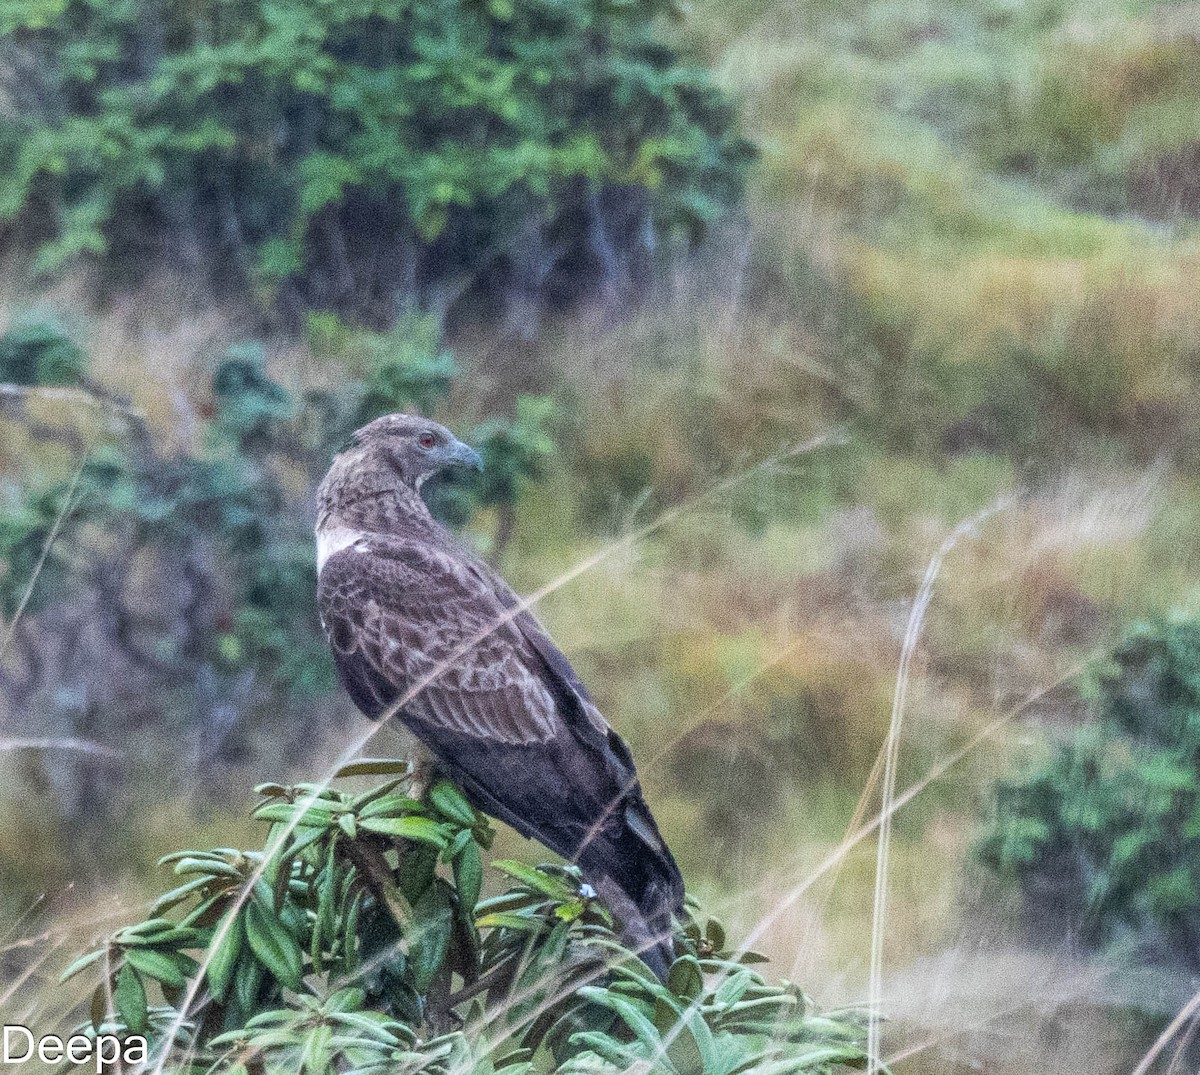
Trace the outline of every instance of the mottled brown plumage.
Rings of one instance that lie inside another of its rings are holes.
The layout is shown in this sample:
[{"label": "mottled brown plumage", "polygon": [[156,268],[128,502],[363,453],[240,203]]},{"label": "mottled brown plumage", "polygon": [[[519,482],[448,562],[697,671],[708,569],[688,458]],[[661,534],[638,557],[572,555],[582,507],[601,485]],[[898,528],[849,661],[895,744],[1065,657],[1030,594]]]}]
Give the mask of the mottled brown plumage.
[{"label": "mottled brown plumage", "polygon": [[661,976],[672,959],[671,919],[682,907],[683,887],[679,871],[645,803],[627,747],[598,712],[570,664],[504,581],[433,519],[420,496],[421,483],[450,464],[479,464],[479,457],[438,424],[412,415],[388,415],[365,426],[335,459],[318,492],[318,603],[343,686],[366,716],[380,719],[418,686],[396,715],[432,753],[436,766],[461,787],[475,805],[578,864],[621,921],[627,937]]}]

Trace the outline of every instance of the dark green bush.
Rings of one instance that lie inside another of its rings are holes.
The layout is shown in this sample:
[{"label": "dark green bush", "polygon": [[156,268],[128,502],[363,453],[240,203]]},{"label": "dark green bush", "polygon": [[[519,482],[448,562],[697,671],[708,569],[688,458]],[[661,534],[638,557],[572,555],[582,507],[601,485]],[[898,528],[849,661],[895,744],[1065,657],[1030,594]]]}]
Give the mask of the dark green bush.
[{"label": "dark green bush", "polygon": [[249,451],[255,440],[269,438],[276,422],[293,416],[296,410],[296,402],[286,390],[266,374],[264,349],[258,343],[244,343],[230,348],[216,369],[211,384],[217,418],[213,431],[218,437],[230,439],[244,452]]},{"label": "dark green bush", "polygon": [[88,368],[87,358],[62,328],[52,321],[33,319],[19,323],[0,336],[0,382],[29,386],[52,386],[78,384],[86,375]]},{"label": "dark green bush", "polygon": [[[0,694],[9,710],[43,732],[47,722],[63,734],[86,737],[127,755],[121,767],[87,756],[44,759],[70,791],[63,814],[110,833],[103,820],[126,809],[119,790],[171,768],[206,764],[215,777],[272,741],[275,754],[310,738],[336,682],[313,602],[316,584],[310,497],[333,454],[356,426],[388,410],[439,407],[458,372],[427,320],[410,318],[385,335],[324,323],[324,354],[346,370],[333,389],[290,390],[270,376],[264,346],[253,341],[232,347],[215,362],[195,448],[169,448],[134,414],[123,415],[118,438],[102,433],[79,473],[19,493],[0,513],[0,617],[15,624],[9,660],[0,672]],[[554,409],[545,399],[520,401],[512,419],[493,419],[464,435],[479,447],[488,465],[482,475],[429,491],[433,509],[452,524],[464,524],[480,507],[495,511],[496,543],[504,543],[521,486],[537,476],[554,444],[547,433]]]},{"label": "dark green bush", "polygon": [[994,818],[978,849],[986,865],[1018,883],[1033,922],[1074,927],[1093,945],[1134,944],[1162,958],[1200,967],[1200,620],[1172,619],[1134,626],[1106,663],[1094,671],[1088,690],[1099,722],[1081,730],[1035,770],[997,788]]},{"label": "dark green bush", "polygon": [[724,931],[716,921],[690,916],[679,939],[681,952],[665,984],[617,941],[611,917],[573,867],[493,862],[512,888],[480,902],[491,827],[448,782],[438,783],[419,800],[407,796],[404,762],[353,762],[339,775],[388,777],[387,782],[357,793],[309,785],[263,785],[256,817],[272,825],[263,851],[182,851],[165,857],[181,883],[158,899],[149,920],[117,931],[104,946],[68,967],[65,977],[102,968],[85,1032],[146,1033],[169,1071],[427,1073],[617,1073],[635,1068],[667,1075],[731,1075],[735,1072],[830,1072],[863,1064],[862,1022],[854,1013],[818,1015],[797,987],[771,985],[749,965],[763,957],[726,951]]},{"label": "dark green bush", "polygon": [[686,62],[665,36],[669,0],[631,3],[487,0],[353,0],[224,0],[202,5],[161,4],[152,0],[53,0],[0,5],[0,67],[20,75],[4,79],[9,105],[0,117],[0,216],[38,249],[37,268],[48,271],[84,254],[133,270],[168,261],[239,289],[252,282],[296,312],[312,307],[386,326],[412,306],[442,314],[465,292],[477,288],[519,312],[589,291],[601,300],[644,279],[655,245],[677,234],[693,236],[739,196],[751,149],[736,133],[732,104],[703,70]]}]

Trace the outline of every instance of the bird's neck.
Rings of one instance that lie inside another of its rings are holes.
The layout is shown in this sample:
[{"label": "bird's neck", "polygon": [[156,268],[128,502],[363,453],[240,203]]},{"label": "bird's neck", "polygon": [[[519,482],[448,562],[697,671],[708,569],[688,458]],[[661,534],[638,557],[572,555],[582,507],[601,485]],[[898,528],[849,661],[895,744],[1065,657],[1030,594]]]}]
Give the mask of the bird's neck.
[{"label": "bird's neck", "polygon": [[444,534],[444,528],[432,516],[417,490],[393,485],[379,490],[357,489],[349,496],[322,497],[318,511],[317,534],[336,529],[364,533],[392,533],[401,530],[414,536],[426,532],[431,536]]}]

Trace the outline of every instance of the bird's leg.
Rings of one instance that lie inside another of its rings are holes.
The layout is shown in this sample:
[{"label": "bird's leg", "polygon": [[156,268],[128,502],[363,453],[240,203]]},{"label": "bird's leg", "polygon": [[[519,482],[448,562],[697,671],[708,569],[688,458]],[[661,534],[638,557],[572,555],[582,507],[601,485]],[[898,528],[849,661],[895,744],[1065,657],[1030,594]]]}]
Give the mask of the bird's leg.
[{"label": "bird's leg", "polygon": [[448,1003],[451,991],[451,968],[444,964],[439,970],[430,984],[427,991],[425,1017],[430,1024],[435,1034],[443,1034],[453,1028],[454,1015]]},{"label": "bird's leg", "polygon": [[419,800],[424,799],[436,777],[436,771],[433,755],[419,745],[412,753],[409,760],[409,778],[408,797]]}]

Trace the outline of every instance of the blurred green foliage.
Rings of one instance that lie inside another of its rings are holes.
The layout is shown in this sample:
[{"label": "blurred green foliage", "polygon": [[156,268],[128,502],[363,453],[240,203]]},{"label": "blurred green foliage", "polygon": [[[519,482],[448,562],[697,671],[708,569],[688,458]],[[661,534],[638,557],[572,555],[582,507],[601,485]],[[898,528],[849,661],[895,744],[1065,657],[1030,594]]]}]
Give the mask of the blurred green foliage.
[{"label": "blurred green foliage", "polygon": [[[676,28],[660,16],[652,31],[677,56],[702,55],[763,151],[740,220],[714,230],[695,258],[672,259],[641,316],[542,318],[521,298],[605,305],[671,243],[658,189],[576,174],[550,193],[479,200],[489,175],[473,175],[437,233],[418,231],[406,195],[376,214],[348,173],[385,175],[350,152],[409,137],[423,115],[363,133],[324,91],[292,90],[278,55],[256,52],[227,80],[229,47],[268,6],[137,5],[140,24],[87,88],[128,90],[192,57],[218,80],[204,99],[178,80],[166,89],[188,110],[178,126],[152,98],[137,121],[169,128],[159,158],[181,168],[144,198],[123,194],[101,229],[108,251],[63,264],[102,262],[114,307],[97,317],[95,367],[155,416],[157,450],[268,469],[287,500],[266,538],[284,564],[255,566],[200,634],[197,675],[173,698],[151,686],[118,700],[94,695],[110,666],[51,682],[59,693],[13,709],[20,720],[156,753],[159,767],[197,756],[180,732],[194,727],[209,752],[226,740],[217,713],[232,712],[254,759],[308,766],[333,706],[320,694],[288,702],[271,669],[286,670],[310,624],[307,530],[294,521],[326,450],[357,421],[404,397],[428,412],[509,417],[484,476],[508,502],[472,484],[431,490],[443,519],[467,518],[516,583],[530,589],[676,504],[689,510],[545,602],[541,613],[634,752],[663,827],[690,877],[755,915],[842,838],[887,730],[902,619],[937,544],[957,522],[1005,496],[1014,505],[953,551],[936,585],[911,683],[920,701],[903,753],[916,778],[994,720],[996,701],[1056,681],[1120,626],[1177,602],[1195,606],[1200,316],[1196,278],[1200,60],[1188,5],[1107,0],[868,0],[858,3],[710,0]],[[1163,1024],[1101,1039],[1064,1004],[1059,972],[989,961],[977,977],[943,965],[928,1005],[919,996],[931,945],[970,935],[1007,945],[959,902],[959,867],[997,761],[1028,733],[989,737],[896,817],[886,957],[909,1010],[927,1010],[944,1045],[905,1062],[930,1071],[1130,1071]],[[1195,806],[1189,790],[1169,791],[1192,763],[1110,716],[1029,782],[1015,781],[994,859],[1023,889],[1033,922],[1055,943],[1084,921],[1093,942],[1195,951],[1166,909],[1182,890],[1171,840],[1195,853],[1177,821]],[[0,103],[12,128],[82,126],[66,107],[43,121],[45,51],[70,11],[78,27],[114,26],[127,15],[48,0],[0,9],[22,24],[0,48]],[[88,782],[59,754],[52,785],[28,777],[41,758],[6,755],[5,883],[65,874],[61,841],[42,818]],[[188,830],[187,843],[247,845],[230,813],[200,813],[155,789],[103,831],[121,850],[94,872],[137,871]],[[832,981],[856,981],[869,931],[873,869],[855,855],[803,927],[802,958]],[[215,393],[203,338],[237,339],[248,325],[242,304],[204,305],[211,275],[256,282],[310,338],[264,336],[263,360],[230,353],[226,378],[245,407]],[[42,473],[67,469],[57,450],[24,452],[33,420],[4,426],[13,476],[0,526],[27,535],[9,572],[15,597],[41,557]],[[31,198],[1,237],[9,251],[50,249],[91,177],[77,159],[30,183]],[[34,594],[38,647],[52,647],[92,549],[53,548]],[[470,104],[442,131],[447,149],[478,165],[511,145],[508,120],[471,125],[486,106]],[[830,429],[848,432],[850,443],[756,472],[724,496],[703,496],[719,478]],[[194,151],[170,143],[187,123],[219,113],[237,141]],[[461,9],[467,50],[478,19],[495,19],[497,47],[548,6],[526,6],[509,22],[483,4]],[[557,54],[549,62],[583,132],[595,118]],[[140,289],[128,264],[177,268],[185,286]],[[229,35],[153,37],[170,23],[223,18]],[[1059,691],[1040,700],[1038,719],[1069,721],[1078,708]],[[608,5],[595,18],[638,26],[655,5]],[[176,395],[202,400],[198,430],[177,429]],[[203,755],[182,786],[219,787],[220,770]],[[1028,1003],[1018,1011],[992,993],[966,1015],[983,979]],[[629,58],[607,51],[576,67],[585,79]],[[96,712],[55,723],[63,698],[90,700]],[[63,270],[46,279],[68,302],[82,274]],[[275,192],[262,185],[309,151],[328,155],[282,177]],[[792,958],[800,934],[783,925],[767,940]],[[305,143],[310,118],[347,124]],[[121,795],[90,788],[92,804],[119,811]],[[306,217],[298,192],[335,199]],[[621,115],[657,106],[657,82]],[[325,1016],[284,1013],[288,1034]],[[455,83],[438,75],[420,93],[427,102]],[[450,6],[433,4],[407,19],[433,23]],[[302,66],[333,40],[294,47]],[[397,100],[383,96],[361,112],[378,117]],[[1131,838],[1119,855],[1106,824]],[[169,561],[141,577],[178,577]],[[329,13],[348,27],[361,6]],[[104,99],[88,118],[117,116]]]},{"label": "blurred green foliage", "polygon": [[748,965],[763,960],[753,952],[728,952],[721,924],[690,915],[676,944],[682,950],[664,983],[616,939],[611,917],[573,867],[493,862],[513,888],[480,902],[491,827],[448,782],[439,782],[417,800],[406,793],[407,763],[369,759],[350,763],[338,775],[390,778],[358,794],[309,784],[261,786],[256,818],[272,825],[262,851],[181,851],[165,856],[181,883],[158,899],[148,920],[116,931],[106,945],[71,964],[63,977],[102,967],[85,1033],[150,1034],[153,1053],[167,1052],[166,1070],[327,1074],[331,1071],[528,1075],[573,1072],[612,1075],[635,1068],[664,1075],[730,1075],[742,1071],[830,1073],[863,1063],[861,1015],[853,1012],[818,1014],[796,986],[772,985]]},{"label": "blurred green foliage", "polygon": [[329,314],[312,314],[308,320],[308,341],[317,359],[332,369],[349,373],[350,381],[338,390],[348,403],[343,409],[347,435],[359,426],[384,413],[405,407],[429,414],[445,401],[460,370],[452,353],[443,345],[438,323],[434,317],[408,312],[387,332],[376,332],[347,326]]},{"label": "blurred green foliage", "polygon": [[[324,322],[327,352],[348,367],[336,388],[293,392],[269,374],[265,347],[255,340],[231,346],[213,364],[195,447],[166,448],[134,412],[123,413],[118,437],[101,432],[78,472],[26,490],[0,515],[0,612],[13,625],[27,669],[2,683],[13,710],[35,712],[45,704],[63,720],[87,723],[89,736],[116,745],[152,709],[162,737],[205,730],[206,761],[222,756],[225,741],[256,711],[274,707],[298,720],[293,734],[300,734],[315,702],[333,693],[336,680],[313,604],[316,582],[309,500],[331,458],[355,428],[385,411],[436,408],[448,394],[459,370],[425,318],[410,317],[385,335]],[[548,399],[522,397],[511,420],[492,418],[467,437],[477,443],[487,465],[478,479],[431,490],[431,507],[452,525],[462,525],[481,509],[497,512],[496,542],[505,542],[514,504],[527,482],[537,479],[555,446],[549,431],[555,411]],[[86,357],[52,326],[38,324],[0,336],[0,355],[16,354],[31,383],[58,384],[67,354],[83,374]],[[41,623],[71,642],[62,663],[35,656]],[[74,805],[94,820],[121,805],[111,786]],[[89,704],[82,714],[62,685],[81,675]],[[152,600],[139,590],[149,580],[160,589]],[[153,764],[179,755],[167,748]]]},{"label": "blurred green foliage", "polygon": [[1200,793],[1200,620],[1167,619],[1136,625],[1091,679],[1090,692],[1099,723],[1082,729],[1037,769],[998,786],[993,820],[978,849],[985,864],[1018,883],[1033,919],[1074,926],[1095,946],[1121,942],[1165,960],[1200,967]]},{"label": "blurred green foliage", "polygon": [[444,313],[449,297],[468,289],[530,291],[534,304],[559,295],[641,274],[657,238],[695,236],[738,198],[752,150],[738,134],[730,100],[664,37],[668,0],[613,4],[591,0],[384,2],[329,3],[325,0],[227,0],[205,5],[164,5],[144,0],[66,0],[40,5],[7,2],[0,13],[0,64],[26,73],[5,87],[15,106],[0,114],[0,221],[16,222],[37,249],[36,269],[48,273],[84,254],[136,271],[164,261],[202,269],[234,288],[253,281],[298,314],[317,307],[386,327],[412,303]]},{"label": "blurred green foliage", "polygon": [[0,382],[24,386],[77,384],[86,376],[88,365],[87,358],[62,327],[48,320],[32,319],[10,327],[0,338]]}]

